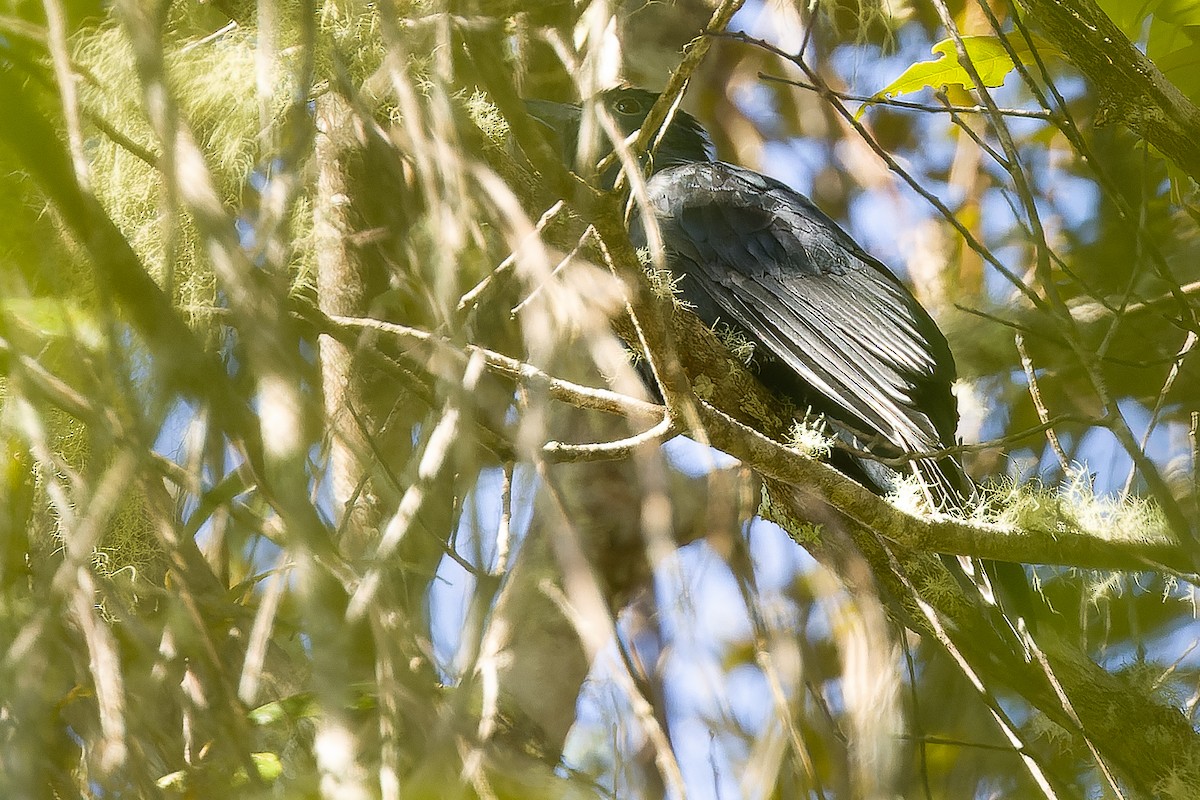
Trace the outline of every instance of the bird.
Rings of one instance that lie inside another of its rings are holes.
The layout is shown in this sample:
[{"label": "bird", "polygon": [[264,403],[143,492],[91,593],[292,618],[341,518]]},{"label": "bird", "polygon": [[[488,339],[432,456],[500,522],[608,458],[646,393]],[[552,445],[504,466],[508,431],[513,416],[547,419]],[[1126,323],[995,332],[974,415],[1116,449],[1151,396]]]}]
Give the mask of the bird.
[{"label": "bird", "polygon": [[[629,237],[638,248],[659,241],[679,299],[710,328],[722,324],[754,347],[753,372],[770,393],[817,417],[837,443],[828,459],[842,472],[880,496],[894,492],[905,474],[915,477],[934,512],[967,513],[978,500],[977,488],[953,453],[959,416],[952,387],[958,374],[950,345],[932,317],[898,278],[801,192],[753,170],[714,159],[712,139],[696,118],[678,108],[643,161],[647,215],[632,214]],[[1021,564],[943,557],[962,584],[973,583],[987,605],[999,612],[1028,661],[1028,635],[1036,631],[1037,604]],[[570,165],[577,163],[584,110],[581,105],[526,100],[526,107]],[[638,132],[660,95],[638,87],[622,86],[601,91],[593,100],[606,110],[626,138]],[[603,188],[614,189],[621,168],[614,164],[598,175]],[[648,236],[644,215],[657,229],[657,237]]]},{"label": "bird", "polygon": [[[916,475],[930,505],[941,510],[961,509],[976,497],[974,485],[954,456],[912,457],[954,447],[959,414],[952,388],[957,373],[950,347],[936,323],[901,281],[804,195],[781,182],[744,167],[714,160],[711,139],[696,117],[677,109],[650,156],[646,187],[647,204],[680,300],[708,326],[722,325],[753,346],[753,371],[768,391],[821,422],[839,444],[829,459],[843,472],[881,496],[895,490],[902,473]],[[622,135],[636,134],[660,95],[637,87],[623,86],[602,91],[595,100],[608,111]],[[568,163],[576,161],[582,106],[526,100],[528,112],[547,127]],[[630,235],[635,246],[645,247],[649,240],[641,213],[631,216]],[[618,170],[610,168],[600,180],[611,188]]]}]

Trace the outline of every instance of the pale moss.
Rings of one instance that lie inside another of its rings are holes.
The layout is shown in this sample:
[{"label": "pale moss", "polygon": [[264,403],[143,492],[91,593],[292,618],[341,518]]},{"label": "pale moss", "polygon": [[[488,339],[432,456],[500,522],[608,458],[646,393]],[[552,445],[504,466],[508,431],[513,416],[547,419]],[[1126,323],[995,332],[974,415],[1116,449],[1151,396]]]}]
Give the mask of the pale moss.
[{"label": "pale moss", "polygon": [[908,0],[862,0],[850,7],[832,0],[821,0],[819,6],[830,24],[840,32],[845,25],[845,13],[849,7],[855,18],[850,26],[858,44],[866,44],[873,41],[881,31],[884,36],[884,44],[887,49],[894,49],[896,45],[895,35],[904,23],[911,19],[915,13],[914,4]]},{"label": "pale moss", "polygon": [[789,431],[786,444],[791,447],[815,459],[824,459],[829,457],[832,453],[835,441],[830,437],[823,417],[814,417],[806,413],[803,417],[794,421]]},{"label": "pale moss", "polygon": [[[380,68],[387,53],[380,29],[381,25],[375,4],[345,2],[328,2],[322,4],[318,22],[320,37],[333,46],[318,47],[316,69],[319,75],[332,75],[340,68],[345,69],[353,82],[360,83]],[[402,3],[396,3],[397,17],[402,18],[420,13],[427,3],[418,2]]]},{"label": "pale moss", "polygon": [[86,426],[77,419],[61,409],[52,408],[47,411],[50,436],[50,445],[54,452],[62,456],[63,460],[74,469],[82,469],[87,463],[90,452]]},{"label": "pale moss", "polygon": [[[254,173],[268,168],[275,152],[272,131],[263,125],[276,126],[297,98],[296,76],[302,56],[295,26],[283,22],[275,32],[277,57],[264,98],[259,93],[256,31],[250,27],[234,27],[210,38],[211,26],[188,16],[202,13],[177,3],[164,40],[165,79],[182,121],[188,126],[203,154],[218,194],[233,216],[238,214]],[[93,191],[148,269],[195,324],[203,325],[217,298],[216,280],[194,224],[187,214],[171,214],[170,194],[158,168],[97,130],[87,130],[87,151]],[[74,39],[74,59],[91,79],[80,83],[80,100],[85,112],[114,127],[152,157],[158,158],[160,145],[146,112],[142,92],[130,89],[141,84],[129,39],[121,25],[108,21],[81,31]],[[301,195],[291,209],[285,237],[294,243],[292,271],[295,286],[311,284],[311,204]],[[358,18],[353,26],[347,17],[342,22],[358,31],[373,24]],[[376,37],[363,39],[359,47],[383,48]],[[357,17],[375,17],[368,9]]]},{"label": "pale moss", "polygon": [[1030,715],[1027,727],[1030,738],[1039,738],[1048,742],[1058,751],[1064,753],[1072,752],[1075,744],[1074,735],[1044,713],[1036,712]]},{"label": "pale moss", "polygon": [[492,103],[488,100],[486,95],[479,91],[475,91],[464,99],[464,106],[475,125],[493,142],[502,146],[510,140],[510,128],[506,119]]},{"label": "pale moss", "polygon": [[1097,495],[1094,491],[1089,477],[1083,472],[1077,472],[1068,485],[1060,489],[1049,488],[1035,482],[1022,485],[1008,483],[990,487],[977,512],[978,519],[1012,529],[1042,530],[1065,534],[1083,534],[1103,539],[1142,542],[1158,541],[1168,526],[1160,508],[1145,498]]},{"label": "pale moss", "polygon": [[692,385],[693,390],[696,396],[704,400],[711,400],[715,392],[715,387],[712,381],[707,376],[701,375],[695,378]]},{"label": "pale moss", "polygon": [[894,507],[912,516],[927,516],[936,512],[930,506],[928,487],[922,481],[919,477],[910,473],[906,474],[898,473],[890,486],[886,499]]},{"label": "pale moss", "polygon": [[740,402],[740,409],[746,417],[766,423],[766,427],[773,430],[778,427],[778,417],[772,413],[771,409],[759,399],[756,393],[747,393]]},{"label": "pale moss", "polygon": [[[1196,797],[1197,789],[1200,784],[1200,765],[1190,751],[1181,759],[1176,761],[1166,775],[1155,785],[1153,796],[1165,800],[1191,800]],[[1175,736],[1165,738],[1164,745],[1169,748],[1173,748],[1175,744]]]},{"label": "pale moss", "polygon": [[1118,596],[1124,593],[1128,577],[1125,573],[1109,571],[1087,570],[1068,568],[1066,572],[1079,578],[1082,592],[1091,605],[1097,606],[1102,598]]},{"label": "pale moss", "polygon": [[718,320],[711,328],[713,332],[725,347],[729,350],[733,357],[747,367],[752,367],[756,345],[742,332]]},{"label": "pale moss", "polygon": [[[236,210],[250,178],[263,155],[253,32],[235,28],[206,43],[168,42],[165,63],[167,83],[181,115],[204,154],[221,200]],[[170,275],[174,299],[185,309],[213,307],[216,297],[216,281],[199,245],[198,233],[187,215],[170,216],[163,174],[154,166],[97,131],[89,135],[89,165],[96,196],[156,279],[163,283]],[[84,109],[108,122],[147,151],[157,154],[159,145],[144,108],[141,93],[128,89],[140,83],[130,43],[122,27],[108,23],[81,33],[75,43],[75,60],[96,79],[81,85],[80,96]],[[279,69],[267,111],[273,120],[281,114],[291,99],[286,69]]]},{"label": "pale moss", "polygon": [[674,307],[689,310],[694,309],[695,305],[681,298],[679,284],[684,276],[674,274],[670,269],[656,267],[654,257],[648,248],[639,248],[636,254],[646,274],[651,290],[658,299],[670,301]]},{"label": "pale moss", "polygon": [[1166,679],[1168,675],[1161,664],[1146,661],[1136,660],[1114,671],[1139,694],[1148,697],[1153,697],[1165,704],[1175,706],[1185,701],[1185,697],[1180,696],[1176,686]]},{"label": "pale moss", "polygon": [[291,290],[293,294],[306,294],[315,293],[317,268],[313,226],[313,199],[307,195],[299,195],[293,205],[291,216],[291,234],[292,254],[291,269],[292,273]]},{"label": "pale moss", "polygon": [[[928,557],[906,560],[904,566],[909,578],[921,596],[937,609],[956,617],[969,605],[962,588],[955,579],[952,573],[940,563],[940,559]],[[914,606],[914,612],[919,618],[923,618],[924,612]]]},{"label": "pale moss", "polygon": [[[153,524],[145,506],[145,498],[141,491],[135,489],[126,496],[108,521],[103,537],[92,554],[92,562],[97,574],[106,578],[110,586],[127,606],[133,607],[148,589],[160,583],[163,566],[163,556],[154,533]],[[106,607],[102,599],[99,609],[110,619],[116,619],[116,610]]]},{"label": "pale moss", "polygon": [[[162,556],[150,517],[146,512],[144,495],[139,488],[133,487],[123,495],[104,527],[104,531],[90,558],[97,575],[108,579],[111,587],[130,605],[136,603],[142,593],[157,581],[162,567]],[[83,474],[93,471],[91,445],[87,429],[83,423],[59,409],[49,409],[45,421],[50,436],[49,447],[72,472]],[[33,465],[35,508],[34,526],[45,536],[43,540],[56,550],[63,546],[65,533],[59,510],[50,499],[48,486],[55,478],[70,487],[70,479],[52,463],[37,461]],[[101,605],[101,609],[107,616],[110,612]]]}]

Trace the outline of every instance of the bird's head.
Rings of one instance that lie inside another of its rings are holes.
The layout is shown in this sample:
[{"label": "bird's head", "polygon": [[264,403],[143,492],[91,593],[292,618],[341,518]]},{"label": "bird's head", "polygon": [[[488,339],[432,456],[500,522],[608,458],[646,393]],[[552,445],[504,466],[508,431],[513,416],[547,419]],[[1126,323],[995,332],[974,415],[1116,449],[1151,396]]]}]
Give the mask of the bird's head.
[{"label": "bird's head", "polygon": [[[676,110],[672,120],[655,151],[652,162],[654,171],[685,163],[711,160],[712,143],[706,131],[694,117],[681,110]],[[565,163],[574,164],[578,155],[580,130],[582,126],[583,111],[580,105],[531,100],[525,102],[530,114],[550,130],[556,144],[561,145]],[[640,129],[660,95],[644,89],[633,87],[619,87],[602,91],[596,97],[596,102],[608,111],[620,132],[627,137]],[[597,160],[612,151],[611,143],[602,139],[596,156]],[[605,175],[602,182],[610,186],[617,172],[613,169],[611,176]]]},{"label": "bird's head", "polygon": [[[655,170],[684,163],[712,160],[711,153],[712,143],[708,134],[696,118],[678,108],[654,154]],[[628,136],[638,131],[660,95],[647,90],[633,87],[621,87],[602,91],[597,99],[609,111],[621,132]]]}]

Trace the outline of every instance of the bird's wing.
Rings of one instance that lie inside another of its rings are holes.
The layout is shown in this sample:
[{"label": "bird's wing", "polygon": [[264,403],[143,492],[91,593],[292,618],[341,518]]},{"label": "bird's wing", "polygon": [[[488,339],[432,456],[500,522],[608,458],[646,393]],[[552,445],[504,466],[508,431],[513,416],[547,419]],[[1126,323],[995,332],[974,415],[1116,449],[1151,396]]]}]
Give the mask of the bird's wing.
[{"label": "bird's wing", "polygon": [[845,411],[847,424],[878,434],[905,452],[931,451],[951,443],[958,416],[949,388],[954,379],[953,358],[935,323],[897,279],[805,198],[784,185],[749,170],[724,163],[690,163],[657,172],[649,182],[650,199],[672,267],[685,275],[680,285],[686,298],[707,314],[735,322],[832,405]]}]

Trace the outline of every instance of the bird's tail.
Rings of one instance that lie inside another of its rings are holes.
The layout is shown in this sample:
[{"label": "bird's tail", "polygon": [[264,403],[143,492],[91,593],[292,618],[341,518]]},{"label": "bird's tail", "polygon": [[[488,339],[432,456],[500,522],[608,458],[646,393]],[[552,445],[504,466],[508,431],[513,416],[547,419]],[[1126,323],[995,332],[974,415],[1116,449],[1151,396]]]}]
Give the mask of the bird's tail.
[{"label": "bird's tail", "polygon": [[[1024,567],[1017,563],[959,556],[945,559],[949,567],[971,583],[988,605],[1003,618],[1005,627],[1016,637],[1021,650],[1028,661],[1029,651],[1028,635],[1036,633],[1038,604]],[[980,501],[979,491],[956,458],[946,457],[938,460],[919,460],[914,463],[914,471],[919,478],[933,507],[942,512],[968,514]]]}]

